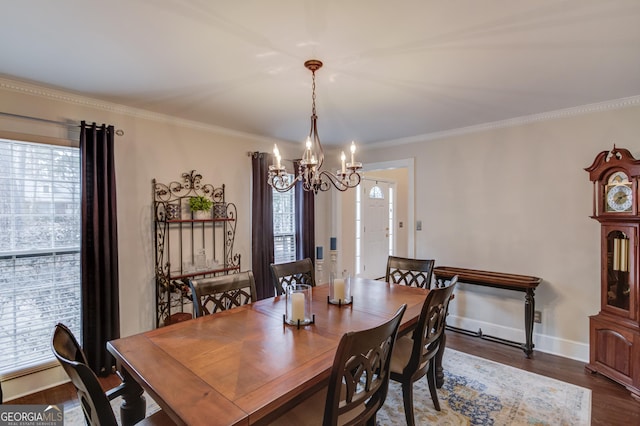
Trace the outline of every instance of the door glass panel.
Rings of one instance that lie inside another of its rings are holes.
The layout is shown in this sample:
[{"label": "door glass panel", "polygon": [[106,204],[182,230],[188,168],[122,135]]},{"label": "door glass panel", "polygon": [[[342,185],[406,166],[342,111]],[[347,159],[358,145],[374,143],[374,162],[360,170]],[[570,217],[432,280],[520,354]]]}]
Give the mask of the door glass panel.
[{"label": "door glass panel", "polygon": [[607,305],[626,310],[628,310],[630,301],[629,269],[629,245],[630,241],[627,235],[620,231],[614,231],[608,234],[607,241]]}]

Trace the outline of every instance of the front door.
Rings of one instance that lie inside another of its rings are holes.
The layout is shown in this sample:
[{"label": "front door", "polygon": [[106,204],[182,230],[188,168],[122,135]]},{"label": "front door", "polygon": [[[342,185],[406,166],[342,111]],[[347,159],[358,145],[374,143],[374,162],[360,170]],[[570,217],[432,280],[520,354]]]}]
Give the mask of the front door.
[{"label": "front door", "polygon": [[389,250],[389,183],[367,179],[363,179],[361,185],[361,201],[362,234],[360,251],[362,268],[361,275],[367,278],[375,278],[384,277]]}]

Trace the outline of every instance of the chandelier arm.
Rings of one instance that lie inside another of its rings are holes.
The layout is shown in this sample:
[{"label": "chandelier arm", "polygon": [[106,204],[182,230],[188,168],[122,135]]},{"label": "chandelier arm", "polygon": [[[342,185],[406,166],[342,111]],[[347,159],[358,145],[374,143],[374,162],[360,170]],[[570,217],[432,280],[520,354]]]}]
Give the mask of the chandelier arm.
[{"label": "chandelier arm", "polygon": [[[327,181],[331,183],[337,189],[342,192],[355,187],[359,185],[361,177],[359,173],[351,171],[341,178],[325,170],[320,172],[321,180],[326,183]],[[322,179],[323,177],[327,180]]]},{"label": "chandelier arm", "polygon": [[296,176],[289,184],[288,179],[288,175],[279,173],[270,172],[268,179],[268,184],[272,187],[279,192],[286,192],[290,190],[295,186],[297,182],[303,180],[301,175],[299,172]]}]

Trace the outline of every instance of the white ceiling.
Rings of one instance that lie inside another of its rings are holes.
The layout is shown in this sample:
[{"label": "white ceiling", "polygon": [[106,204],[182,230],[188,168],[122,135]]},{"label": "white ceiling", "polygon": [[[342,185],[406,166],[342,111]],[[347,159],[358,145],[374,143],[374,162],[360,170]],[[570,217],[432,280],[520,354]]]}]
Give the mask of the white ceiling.
[{"label": "white ceiling", "polygon": [[326,64],[317,73],[317,102],[319,135],[324,144],[371,143],[452,130],[584,105],[640,95],[640,0],[395,0],[83,0],[0,0],[0,75],[150,111],[278,139],[301,141],[308,135],[311,106],[311,73],[302,66],[305,60],[316,57]]}]

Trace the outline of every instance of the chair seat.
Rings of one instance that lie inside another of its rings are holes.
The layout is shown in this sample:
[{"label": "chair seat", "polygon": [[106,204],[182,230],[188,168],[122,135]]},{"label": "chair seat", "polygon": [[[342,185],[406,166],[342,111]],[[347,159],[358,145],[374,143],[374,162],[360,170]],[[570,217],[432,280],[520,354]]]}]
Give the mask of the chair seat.
[{"label": "chair seat", "polygon": [[397,338],[392,355],[390,366],[390,371],[394,373],[402,374],[402,373],[408,362],[412,352],[414,342],[410,336],[403,336]]},{"label": "chair seat", "polygon": [[[275,426],[317,426],[322,425],[327,393],[327,388],[325,387],[320,390],[269,424]],[[362,410],[351,410],[339,418],[338,425],[342,425],[357,417],[364,409],[364,404]]]},{"label": "chair seat", "polygon": [[[392,373],[402,374],[404,369],[407,365],[411,356],[414,344],[414,340],[409,336],[402,336],[397,339],[391,359],[390,370]],[[419,367],[421,368],[427,363],[424,363]]]}]

